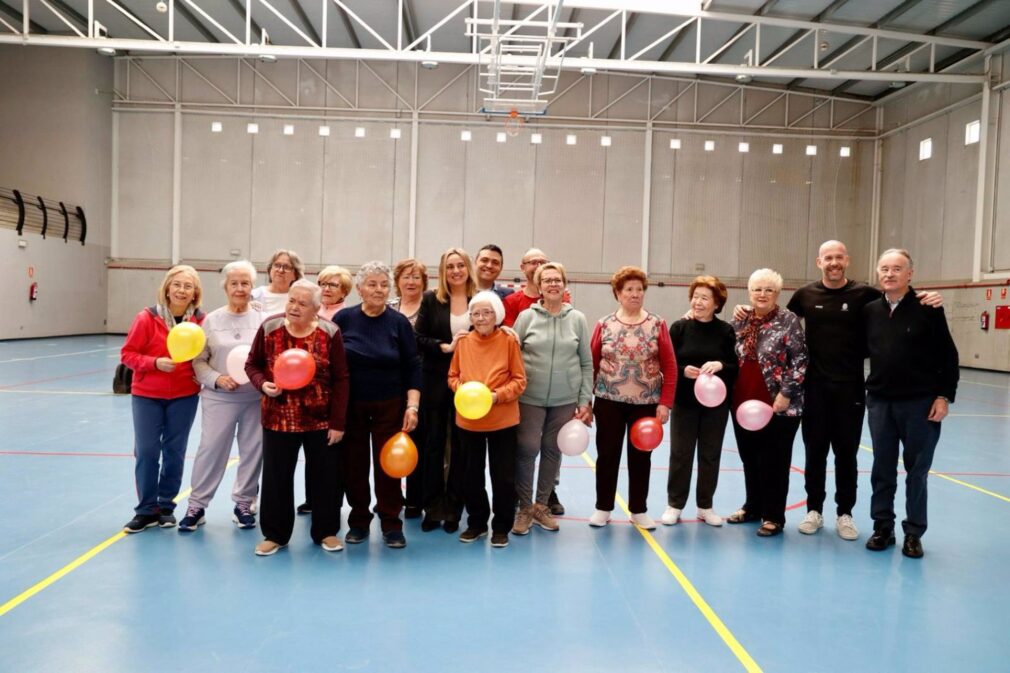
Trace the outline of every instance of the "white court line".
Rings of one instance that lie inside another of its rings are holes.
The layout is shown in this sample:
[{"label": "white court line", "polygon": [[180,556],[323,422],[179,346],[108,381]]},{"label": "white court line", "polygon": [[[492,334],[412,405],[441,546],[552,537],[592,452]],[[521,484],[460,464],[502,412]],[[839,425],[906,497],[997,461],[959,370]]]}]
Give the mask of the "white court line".
[{"label": "white court line", "polygon": [[980,382],[962,379],[959,383],[967,383],[975,385],[995,388],[1000,389],[1006,391],[1010,391],[1010,387],[1004,385],[1000,385]]},{"label": "white court line", "polygon": [[5,360],[0,360],[0,364],[20,362],[33,361],[44,359],[56,358],[72,356],[86,354],[102,352],[113,350],[120,350],[120,347],[112,347],[108,348],[103,348],[85,351],[57,354],[20,358],[16,358]]},{"label": "white court line", "polygon": [[0,393],[15,394],[21,395],[26,394],[51,395],[70,395],[93,396],[115,396],[115,393],[108,392],[86,391],[70,391],[48,390],[3,389],[0,389]]},{"label": "white court line", "polygon": [[1010,414],[958,414],[952,413],[947,415],[950,417],[978,418],[1010,418]]}]

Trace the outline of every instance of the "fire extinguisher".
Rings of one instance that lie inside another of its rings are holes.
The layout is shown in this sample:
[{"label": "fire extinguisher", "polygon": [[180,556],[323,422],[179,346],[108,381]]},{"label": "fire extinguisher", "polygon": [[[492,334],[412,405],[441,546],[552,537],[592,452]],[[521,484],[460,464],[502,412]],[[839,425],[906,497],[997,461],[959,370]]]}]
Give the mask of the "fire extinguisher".
[{"label": "fire extinguisher", "polygon": [[32,282],[29,288],[29,301],[36,301],[38,298],[38,282]]},{"label": "fire extinguisher", "polygon": [[980,329],[983,331],[988,331],[989,327],[990,315],[988,311],[983,311],[980,316]]}]

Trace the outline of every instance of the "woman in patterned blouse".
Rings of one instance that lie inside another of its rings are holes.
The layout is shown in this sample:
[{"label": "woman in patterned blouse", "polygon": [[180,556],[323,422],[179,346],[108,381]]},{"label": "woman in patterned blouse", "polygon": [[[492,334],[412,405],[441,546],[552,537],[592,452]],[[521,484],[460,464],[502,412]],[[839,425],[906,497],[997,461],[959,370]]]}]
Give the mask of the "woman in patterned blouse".
[{"label": "woman in patterned blouse", "polygon": [[[269,317],[259,328],[246,363],[246,371],[254,387],[263,393],[261,413],[263,429],[263,483],[260,513],[264,540],[255,549],[256,555],[269,556],[288,544],[295,518],[293,480],[300,446],[304,446],[306,458],[305,468],[311,504],[311,538],[326,551],[338,551],[344,547],[337,534],[340,524],[341,474],[340,452],[334,445],[343,439],[348,399],[348,372],[340,329],[332,322],[318,317],[321,300],[321,288],[307,280],[298,280],[291,285],[285,314]],[[307,385],[295,390],[282,390],[273,381],[274,362],[281,353],[295,347],[311,354],[316,364],[315,375]]]},{"label": "woman in patterned blouse", "polygon": [[[732,322],[737,335],[736,351],[740,367],[732,398],[733,420],[739,453],[744,466],[746,503],[727,519],[731,524],[760,520],[764,522],[757,532],[759,536],[770,537],[781,533],[784,524],[793,440],[799,426],[803,405],[803,384],[808,358],[803,329],[797,316],[777,304],[783,281],[781,275],[770,269],[758,269],[749,277],[748,288],[752,309],[746,317]],[[757,431],[744,430],[736,420],[736,410],[744,401],[758,399],[772,406],[774,414],[768,425]]]},{"label": "woman in patterned blouse", "polygon": [[[619,268],[611,279],[612,292],[620,305],[617,311],[597,322],[591,341],[594,369],[594,411],[598,424],[597,437],[596,510],[589,520],[590,526],[601,527],[609,522],[614,503],[624,435],[639,418],[654,416],[663,424],[667,422],[674,397],[677,375],[677,365],[667,325],[663,319],[645,310],[643,304],[648,283],[646,273],[633,265]],[[657,525],[647,514],[647,501],[651,462],[651,452],[633,449],[629,433],[628,443],[629,507],[633,524],[649,531]]]}]

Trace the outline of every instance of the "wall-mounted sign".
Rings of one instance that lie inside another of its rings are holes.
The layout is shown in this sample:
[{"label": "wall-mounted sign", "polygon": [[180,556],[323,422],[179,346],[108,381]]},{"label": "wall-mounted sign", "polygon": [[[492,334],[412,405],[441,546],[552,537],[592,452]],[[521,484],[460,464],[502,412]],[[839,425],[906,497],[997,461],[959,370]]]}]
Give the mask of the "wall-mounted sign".
[{"label": "wall-mounted sign", "polygon": [[992,290],[993,289],[990,288],[986,289],[986,300],[989,301],[992,299]]}]

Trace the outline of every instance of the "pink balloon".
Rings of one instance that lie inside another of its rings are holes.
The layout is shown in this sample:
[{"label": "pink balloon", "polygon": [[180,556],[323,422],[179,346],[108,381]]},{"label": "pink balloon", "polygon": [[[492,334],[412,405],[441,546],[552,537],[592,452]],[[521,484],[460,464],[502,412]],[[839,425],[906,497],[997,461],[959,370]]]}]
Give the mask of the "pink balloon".
[{"label": "pink balloon", "polygon": [[716,407],[723,403],[727,394],[726,386],[722,379],[717,376],[710,374],[700,374],[695,381],[694,390],[696,398],[701,404],[707,407]]},{"label": "pink balloon", "polygon": [[739,424],[744,428],[751,431],[757,431],[763,429],[770,421],[773,415],[773,411],[771,406],[764,402],[759,400],[747,400],[738,407],[736,414],[736,418]]},{"label": "pink balloon", "polygon": [[564,455],[575,456],[582,454],[588,447],[590,438],[587,426],[581,421],[577,419],[572,419],[563,425],[558,434],[557,439],[557,444],[560,450]]}]

